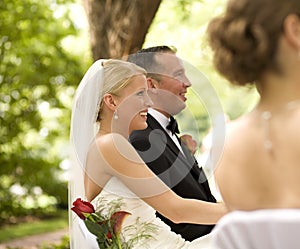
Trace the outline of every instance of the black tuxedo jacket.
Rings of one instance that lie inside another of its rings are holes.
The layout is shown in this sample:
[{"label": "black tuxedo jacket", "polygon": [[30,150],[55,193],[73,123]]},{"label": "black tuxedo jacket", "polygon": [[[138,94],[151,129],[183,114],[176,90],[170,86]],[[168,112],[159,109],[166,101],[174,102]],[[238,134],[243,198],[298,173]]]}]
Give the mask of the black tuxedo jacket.
[{"label": "black tuxedo jacket", "polygon": [[[216,202],[216,200],[211,193],[206,176],[202,168],[198,166],[197,162],[193,156],[192,157],[187,148],[184,144],[181,144],[183,151],[185,155],[183,155],[161,125],[149,113],[147,118],[148,127],[144,130],[135,131],[131,134],[129,139],[132,144],[151,170],[157,175],[176,193],[181,197],[197,199],[210,202]],[[183,223],[177,224],[157,213],[157,216],[161,218],[164,222],[170,226],[171,230],[179,234],[185,239],[190,241],[207,234],[211,231],[214,226],[212,225],[200,225]]]}]

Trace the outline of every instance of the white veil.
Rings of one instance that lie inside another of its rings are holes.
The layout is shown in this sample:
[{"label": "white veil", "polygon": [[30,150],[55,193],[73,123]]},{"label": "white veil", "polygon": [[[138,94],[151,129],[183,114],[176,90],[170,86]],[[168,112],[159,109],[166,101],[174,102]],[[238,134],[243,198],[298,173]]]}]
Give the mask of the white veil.
[{"label": "white veil", "polygon": [[[98,60],[89,68],[78,86],[73,104],[72,112],[70,137],[72,166],[70,171],[69,190],[69,210],[71,207],[73,202],[78,198],[85,199],[83,177],[85,161],[89,146],[93,140],[97,130],[96,123],[97,114],[99,109],[103,87],[104,70],[102,64],[103,60]],[[87,239],[88,236],[93,236],[87,230],[83,222],[79,219],[75,213],[69,211],[70,237],[70,248],[73,249],[94,248],[89,244],[96,240]]]}]

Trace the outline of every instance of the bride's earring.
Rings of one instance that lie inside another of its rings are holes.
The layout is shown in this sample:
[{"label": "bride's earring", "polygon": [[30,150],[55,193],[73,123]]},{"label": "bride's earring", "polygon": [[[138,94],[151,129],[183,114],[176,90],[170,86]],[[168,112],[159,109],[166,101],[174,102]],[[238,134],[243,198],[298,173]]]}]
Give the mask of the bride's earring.
[{"label": "bride's earring", "polygon": [[117,111],[118,110],[115,110],[113,115],[113,119],[116,120],[119,118]]}]

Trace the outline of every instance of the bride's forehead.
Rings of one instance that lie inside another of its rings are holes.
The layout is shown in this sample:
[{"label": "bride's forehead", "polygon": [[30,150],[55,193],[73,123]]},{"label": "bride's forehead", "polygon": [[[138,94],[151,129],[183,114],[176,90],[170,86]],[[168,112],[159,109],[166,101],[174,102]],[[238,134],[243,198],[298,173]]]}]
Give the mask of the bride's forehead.
[{"label": "bride's forehead", "polygon": [[147,81],[145,75],[141,75],[143,74],[139,75],[136,75],[131,78],[128,83],[126,88],[130,89],[143,88],[147,87]]}]

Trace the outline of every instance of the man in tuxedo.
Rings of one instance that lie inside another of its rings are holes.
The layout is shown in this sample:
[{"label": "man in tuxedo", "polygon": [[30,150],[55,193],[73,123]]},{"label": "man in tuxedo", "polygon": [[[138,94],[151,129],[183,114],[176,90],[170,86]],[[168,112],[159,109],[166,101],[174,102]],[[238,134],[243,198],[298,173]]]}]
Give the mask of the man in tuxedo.
[{"label": "man in tuxedo", "polygon": [[[176,134],[179,133],[176,121],[173,116],[182,111],[185,107],[187,88],[192,85],[186,75],[182,62],[176,55],[176,51],[167,46],[159,46],[140,50],[136,53],[129,56],[128,61],[132,62],[146,69],[149,90],[149,94],[154,104],[149,110],[147,119],[148,127],[144,130],[134,131],[130,136],[130,141],[150,169],[159,177],[175,192],[181,197],[197,199],[210,202],[217,202],[210,190],[207,179],[203,170],[198,164],[192,153]],[[212,230],[213,225],[180,224],[175,224],[157,212],[157,214],[162,220],[171,227],[171,230],[179,234],[185,239],[190,241],[207,234]]]}]

